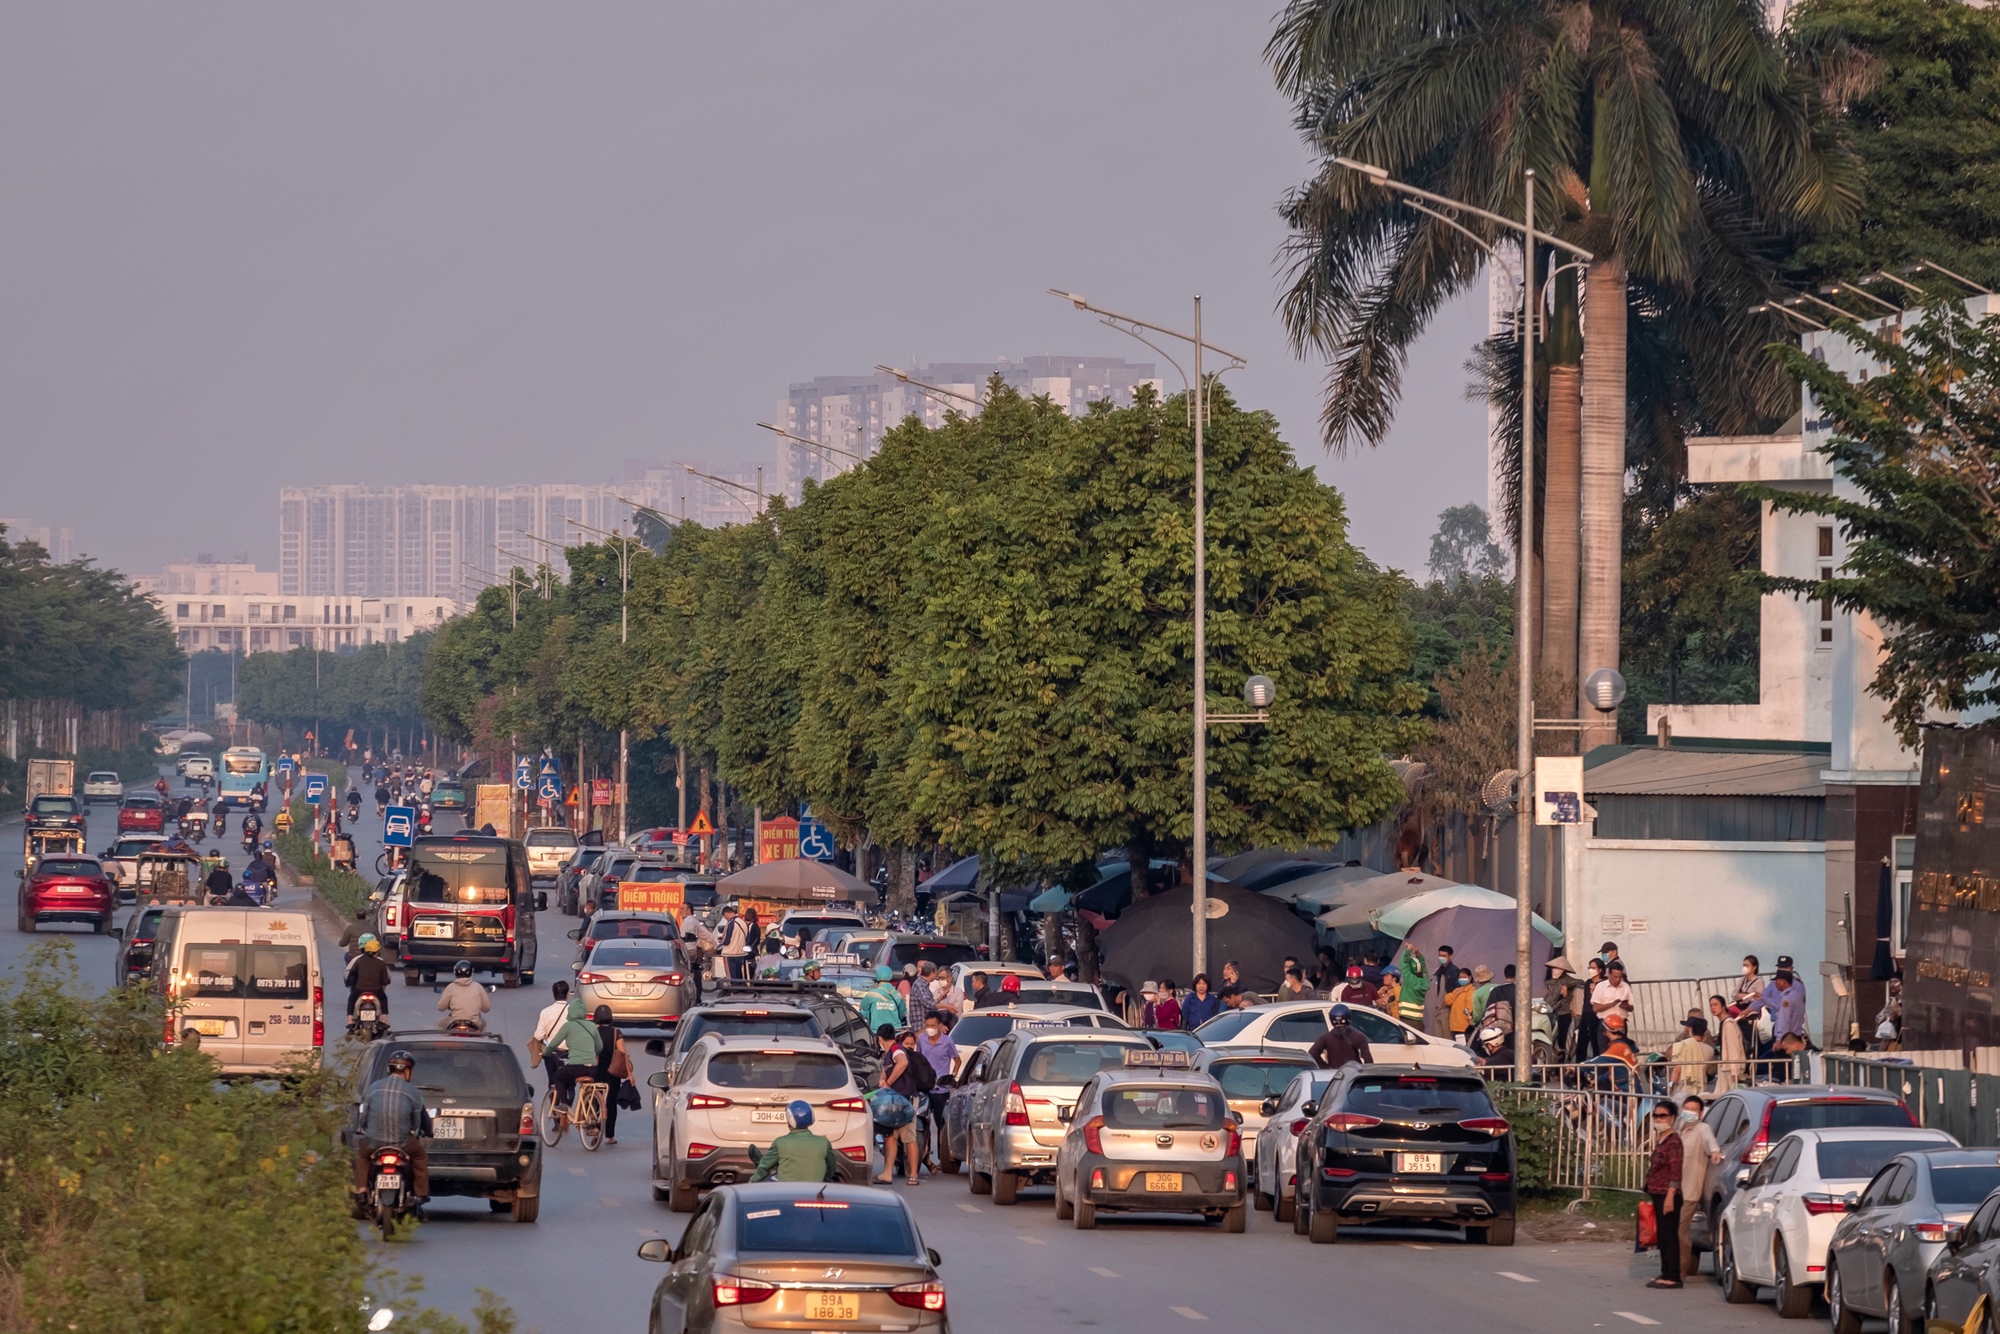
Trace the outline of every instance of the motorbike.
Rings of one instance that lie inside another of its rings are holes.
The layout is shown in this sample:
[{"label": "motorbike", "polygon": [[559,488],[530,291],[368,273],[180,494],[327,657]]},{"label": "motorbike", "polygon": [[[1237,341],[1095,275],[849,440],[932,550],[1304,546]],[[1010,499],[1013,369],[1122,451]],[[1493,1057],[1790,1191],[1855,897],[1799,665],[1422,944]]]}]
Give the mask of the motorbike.
[{"label": "motorbike", "polygon": [[373,1041],[387,1033],[389,1026],[383,1014],[381,997],[374,992],[364,992],[357,996],[352,1017],[348,1025],[349,1034],[358,1037],[363,1041]]},{"label": "motorbike", "polygon": [[359,820],[361,808],[361,802],[358,795],[350,795],[347,802],[348,823],[353,823]]},{"label": "motorbike", "polygon": [[446,1034],[456,1036],[478,1036],[485,1031],[483,1024],[478,1020],[470,1019],[452,1019],[445,1024],[443,1030]]},{"label": "motorbike", "polygon": [[419,807],[416,818],[416,834],[421,835],[429,835],[432,831],[432,816],[429,805]]},{"label": "motorbike", "polygon": [[252,852],[256,849],[257,843],[256,830],[246,823],[241,836],[241,842],[243,849],[247,852]]},{"label": "motorbike", "polygon": [[368,1210],[385,1242],[391,1238],[396,1222],[402,1217],[415,1213],[418,1207],[414,1190],[413,1165],[400,1147],[383,1145],[371,1154],[370,1187]]}]

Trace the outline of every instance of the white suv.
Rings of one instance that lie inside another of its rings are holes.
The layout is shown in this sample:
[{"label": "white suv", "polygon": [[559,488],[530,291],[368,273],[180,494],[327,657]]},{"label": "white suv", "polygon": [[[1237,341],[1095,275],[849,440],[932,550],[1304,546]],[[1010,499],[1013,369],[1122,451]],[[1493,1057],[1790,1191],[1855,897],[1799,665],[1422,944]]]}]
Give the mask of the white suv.
[{"label": "white suv", "polygon": [[109,771],[100,771],[87,774],[84,786],[83,793],[86,804],[99,801],[121,802],[123,794],[123,785],[119,774]]},{"label": "white suv", "polygon": [[[1266,1004],[1218,1014],[1195,1030],[1195,1036],[1208,1048],[1275,1048],[1304,1051],[1330,1028],[1327,1017],[1332,1001],[1296,1001]],[[1351,1025],[1367,1039],[1377,1062],[1405,1063],[1435,1067],[1466,1068],[1476,1064],[1470,1050],[1447,1039],[1430,1036],[1378,1010],[1356,1005],[1347,1005]]]},{"label": "white suv", "polygon": [[765,1035],[723,1036],[710,1033],[688,1050],[674,1070],[657,1072],[647,1082],[655,1089],[653,1195],[677,1212],[692,1212],[703,1189],[748,1180],[763,1150],[787,1131],[786,1105],[795,1100],[805,1100],[814,1110],[813,1130],[831,1141],[843,1161],[842,1179],[850,1184],[866,1183],[874,1133],[866,1102],[838,1046],[825,1038],[777,1038]]},{"label": "white suv", "polygon": [[569,828],[558,826],[529,829],[523,841],[529,867],[531,881],[554,880],[578,846],[577,836]]}]

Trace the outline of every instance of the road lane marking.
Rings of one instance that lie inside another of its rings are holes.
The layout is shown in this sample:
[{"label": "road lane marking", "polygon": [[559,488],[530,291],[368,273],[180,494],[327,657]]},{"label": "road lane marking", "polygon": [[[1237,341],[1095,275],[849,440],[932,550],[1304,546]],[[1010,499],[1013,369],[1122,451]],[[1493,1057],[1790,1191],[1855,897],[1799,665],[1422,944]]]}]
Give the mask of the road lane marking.
[{"label": "road lane marking", "polygon": [[602,1205],[606,1207],[621,1207],[622,1202],[618,1197],[612,1196],[601,1196],[599,1198]]},{"label": "road lane marking", "polygon": [[1028,1244],[1043,1245],[1047,1244],[1045,1240],[1028,1234],[1017,1234],[1017,1238]]},{"label": "road lane marking", "polygon": [[1428,1251],[1434,1249],[1431,1245],[1416,1243],[1404,1243],[1406,1248],[1424,1251]]},{"label": "road lane marking", "polygon": [[963,1211],[970,1213],[978,1213],[982,1211],[979,1206],[975,1206],[968,1203],[960,1202],[956,1207]]},{"label": "road lane marking", "polygon": [[588,1174],[584,1169],[576,1167],[571,1167],[567,1169],[570,1174],[576,1176],[587,1176]]},{"label": "road lane marking", "polygon": [[1643,1326],[1657,1326],[1660,1322],[1654,1319],[1632,1312],[1620,1310],[1612,1313],[1634,1323]]},{"label": "road lane marking", "polygon": [[1192,1308],[1182,1306],[1174,1306],[1169,1308],[1174,1312],[1192,1321],[1205,1321],[1209,1318]]},{"label": "road lane marking", "polygon": [[1101,1267],[1090,1267],[1089,1271],[1102,1277],[1109,1278],[1117,1278],[1121,1277],[1117,1272]]},{"label": "road lane marking", "polygon": [[1540,1280],[1512,1271],[1495,1271],[1498,1275],[1520,1283],[1536,1283]]}]

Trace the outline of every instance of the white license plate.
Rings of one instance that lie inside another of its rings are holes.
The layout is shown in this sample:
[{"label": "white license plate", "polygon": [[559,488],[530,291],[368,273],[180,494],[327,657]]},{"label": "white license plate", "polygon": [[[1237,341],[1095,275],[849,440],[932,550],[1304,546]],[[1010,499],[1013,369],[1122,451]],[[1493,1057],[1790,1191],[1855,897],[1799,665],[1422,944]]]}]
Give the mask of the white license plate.
[{"label": "white license plate", "polygon": [[442,1117],[434,1119],[434,1139],[466,1139],[466,1124],[464,1118],[452,1117]]},{"label": "white license plate", "polygon": [[453,924],[448,921],[420,921],[414,923],[414,934],[420,938],[431,938],[450,939],[453,935]]},{"label": "white license plate", "polygon": [[751,1116],[753,1123],[784,1123],[786,1119],[786,1113],[784,1109],[776,1108],[753,1108]]},{"label": "white license plate", "polygon": [[399,1174],[378,1174],[375,1179],[375,1188],[380,1189],[400,1189],[402,1180]]},{"label": "white license plate", "polygon": [[1439,1153],[1399,1153],[1397,1167],[1398,1172],[1417,1173],[1440,1173],[1444,1172],[1443,1155]]},{"label": "white license plate", "polygon": [[642,983],[620,983],[615,985],[614,992],[617,996],[625,998],[635,998],[643,996],[646,984]]}]

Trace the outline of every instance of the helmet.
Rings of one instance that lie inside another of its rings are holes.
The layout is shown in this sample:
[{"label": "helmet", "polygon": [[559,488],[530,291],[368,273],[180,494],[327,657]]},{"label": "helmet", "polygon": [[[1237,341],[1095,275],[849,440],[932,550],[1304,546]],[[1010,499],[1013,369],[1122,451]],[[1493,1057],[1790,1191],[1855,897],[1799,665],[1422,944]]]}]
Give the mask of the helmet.
[{"label": "helmet", "polygon": [[413,1070],[414,1059],[411,1053],[406,1049],[397,1049],[391,1053],[387,1063],[387,1068],[390,1072],[409,1071]]},{"label": "helmet", "polygon": [[1335,1004],[1329,1011],[1329,1022],[1335,1026],[1348,1024],[1350,1016],[1349,1008],[1343,1004]]},{"label": "helmet", "polygon": [[794,1100],[787,1105],[786,1112],[788,1124],[794,1129],[803,1129],[813,1125],[814,1115],[810,1104],[803,1100]]},{"label": "helmet", "polygon": [[373,953],[379,951],[380,944],[376,936],[371,933],[364,933],[359,939],[360,948],[365,952]]},{"label": "helmet", "polygon": [[913,963],[906,963],[903,968],[903,974],[907,977],[913,977],[917,975],[918,971],[917,965]]},{"label": "helmet", "polygon": [[1010,973],[1003,976],[1000,989],[1004,993],[1018,993],[1021,988],[1021,983],[1018,975]]},{"label": "helmet", "polygon": [[468,960],[461,959],[453,967],[454,976],[458,978],[468,978],[472,976],[473,970],[472,966]]},{"label": "helmet", "polygon": [[875,970],[875,979],[878,981],[889,981],[893,976],[892,970],[886,965],[878,965]]}]

